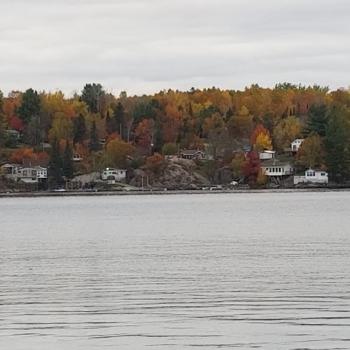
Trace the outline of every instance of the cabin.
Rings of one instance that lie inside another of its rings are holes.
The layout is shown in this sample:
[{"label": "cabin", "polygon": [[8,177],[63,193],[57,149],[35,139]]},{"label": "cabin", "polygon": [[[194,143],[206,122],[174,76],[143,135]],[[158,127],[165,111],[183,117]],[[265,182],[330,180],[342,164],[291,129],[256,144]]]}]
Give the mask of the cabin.
[{"label": "cabin", "polygon": [[264,162],[261,166],[261,168],[264,174],[269,177],[279,177],[288,176],[293,174],[294,170],[293,166],[288,162],[283,162],[273,159],[274,160],[269,160]]},{"label": "cabin", "polygon": [[35,167],[28,167],[20,168],[17,178],[17,180],[21,181],[25,183],[36,183],[41,182],[47,179],[47,168],[39,167],[41,166],[37,166]]},{"label": "cabin", "polygon": [[320,184],[328,184],[328,173],[322,170],[319,170],[309,169],[305,171],[305,175],[303,176],[294,176],[294,185],[297,185],[301,183]]},{"label": "cabin", "polygon": [[259,152],[259,159],[262,160],[270,160],[275,158],[275,154],[276,152],[274,151],[266,150],[262,152]]},{"label": "cabin", "polygon": [[122,182],[126,180],[126,178],[127,170],[123,169],[106,168],[102,173],[101,177],[103,181],[107,181],[108,183],[112,184],[116,182]]},{"label": "cabin", "polygon": [[204,160],[206,157],[205,153],[203,151],[197,150],[183,150],[185,151],[181,151],[180,155],[182,159],[197,160]]},{"label": "cabin", "polygon": [[291,144],[291,151],[294,153],[298,152],[298,151],[304,140],[305,139],[295,139]]}]

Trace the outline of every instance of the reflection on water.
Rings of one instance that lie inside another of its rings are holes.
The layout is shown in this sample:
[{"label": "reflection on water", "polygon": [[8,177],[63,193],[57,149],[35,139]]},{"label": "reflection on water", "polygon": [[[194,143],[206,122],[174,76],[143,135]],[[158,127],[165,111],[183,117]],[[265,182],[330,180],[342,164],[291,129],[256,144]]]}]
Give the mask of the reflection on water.
[{"label": "reflection on water", "polygon": [[243,194],[221,195],[75,198],[7,199],[0,200],[0,349],[138,349],[142,348],[173,349],[199,348],[204,349],[350,349],[350,193]]}]

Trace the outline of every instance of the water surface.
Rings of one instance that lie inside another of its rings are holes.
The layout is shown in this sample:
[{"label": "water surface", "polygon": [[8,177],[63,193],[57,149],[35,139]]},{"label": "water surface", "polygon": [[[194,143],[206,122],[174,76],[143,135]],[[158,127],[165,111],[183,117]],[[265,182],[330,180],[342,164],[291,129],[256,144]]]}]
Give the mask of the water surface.
[{"label": "water surface", "polygon": [[0,199],[0,348],[8,350],[113,349],[350,349],[350,192],[330,193],[269,193],[161,196],[29,198]]}]

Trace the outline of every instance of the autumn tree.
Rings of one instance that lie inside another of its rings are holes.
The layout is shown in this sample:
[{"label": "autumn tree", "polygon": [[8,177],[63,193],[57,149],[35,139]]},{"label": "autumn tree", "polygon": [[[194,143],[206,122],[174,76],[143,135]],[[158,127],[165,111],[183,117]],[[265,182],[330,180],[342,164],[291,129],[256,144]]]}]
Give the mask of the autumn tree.
[{"label": "autumn tree", "polygon": [[247,161],[244,153],[236,153],[233,158],[231,164],[232,171],[234,179],[240,179],[244,176],[244,172],[243,172],[245,165],[246,161]]},{"label": "autumn tree", "polygon": [[234,138],[248,138],[251,133],[253,129],[253,117],[250,113],[247,107],[243,106],[242,106],[237,115],[232,116],[228,121],[227,124],[230,136]]},{"label": "autumn tree", "polygon": [[258,152],[260,152],[266,150],[272,150],[272,143],[269,132],[262,124],[258,124],[260,125],[257,125],[253,132],[251,136],[251,140],[250,141],[253,148]]},{"label": "autumn tree", "polygon": [[71,119],[64,114],[62,113],[56,113],[55,117],[53,121],[51,129],[49,131],[49,139],[52,140],[56,139],[57,140],[71,140],[73,135],[73,123]]},{"label": "autumn tree", "polygon": [[150,154],[152,153],[152,149],[154,145],[154,121],[151,119],[143,119],[137,126],[135,130],[135,140],[137,145],[147,153]]},{"label": "autumn tree", "polygon": [[325,162],[325,156],[323,143],[322,138],[317,134],[315,133],[305,139],[302,144],[298,151],[297,156],[297,164],[305,168],[311,168],[320,167],[324,166]]},{"label": "autumn tree", "polygon": [[162,150],[162,154],[165,155],[176,155],[178,151],[178,146],[174,143],[167,143],[163,145]]},{"label": "autumn tree", "polygon": [[246,179],[246,180],[250,186],[255,186],[257,182],[257,180],[261,170],[261,165],[258,152],[252,151],[247,154],[247,160],[243,165],[243,173]]},{"label": "autumn tree", "polygon": [[153,172],[155,175],[159,175],[164,169],[166,167],[166,163],[165,159],[161,154],[157,153],[154,154],[146,159],[146,168]]},{"label": "autumn tree", "polygon": [[107,166],[114,167],[121,167],[123,168],[127,166],[127,159],[134,154],[134,147],[130,144],[120,139],[116,139],[109,142],[106,147],[105,158],[105,162]]},{"label": "autumn tree", "polygon": [[301,136],[302,127],[300,121],[297,117],[293,116],[289,116],[286,118],[281,120],[276,126],[273,131],[273,137],[274,143],[278,151],[282,151],[285,149],[290,147],[292,141]]},{"label": "autumn tree", "polygon": [[172,104],[168,104],[165,109],[165,114],[162,119],[162,127],[163,141],[166,143],[176,143],[179,135],[179,133],[181,126],[181,118],[182,114],[176,106]]},{"label": "autumn tree", "polygon": [[36,159],[37,161],[37,156],[35,153],[33,148],[26,147],[22,147],[12,152],[9,159],[11,163],[26,165],[35,165]]}]

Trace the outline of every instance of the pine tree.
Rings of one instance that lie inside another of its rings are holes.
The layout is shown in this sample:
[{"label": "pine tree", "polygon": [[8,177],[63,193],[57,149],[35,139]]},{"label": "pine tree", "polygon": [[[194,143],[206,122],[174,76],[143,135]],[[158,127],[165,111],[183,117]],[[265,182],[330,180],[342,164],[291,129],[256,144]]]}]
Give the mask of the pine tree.
[{"label": "pine tree", "polygon": [[100,146],[97,131],[96,125],[95,121],[93,121],[92,126],[90,132],[90,140],[89,147],[90,151],[98,151],[100,148]]},{"label": "pine tree", "polygon": [[73,162],[73,154],[72,149],[69,143],[67,142],[65,150],[63,157],[63,175],[67,178],[71,179],[72,178],[74,173]]},{"label": "pine tree", "polygon": [[113,117],[115,121],[116,125],[117,131],[120,135],[122,139],[125,139],[125,130],[124,132],[125,124],[125,111],[123,105],[119,102],[115,108],[113,112]]},{"label": "pine tree", "polygon": [[29,89],[25,91],[25,92],[22,96],[22,101],[21,105],[18,109],[18,114],[21,119],[26,123],[30,121],[32,117],[38,117],[40,112],[41,106],[40,96],[39,96],[37,92],[32,89]]},{"label": "pine tree", "polygon": [[74,119],[73,130],[73,140],[74,144],[81,142],[85,139],[86,131],[85,119],[84,119],[83,115],[80,114],[77,118]]},{"label": "pine tree", "polygon": [[117,132],[118,132],[118,127],[115,118],[111,118],[109,112],[107,112],[106,120],[105,121],[105,125],[107,134],[111,134]]},{"label": "pine tree", "polygon": [[309,111],[309,119],[306,126],[304,131],[304,135],[307,136],[312,133],[316,133],[322,137],[324,137],[326,133],[326,129],[328,122],[328,109],[326,105],[312,105]]},{"label": "pine tree", "polygon": [[63,183],[62,174],[62,160],[59,149],[59,144],[57,139],[54,139],[51,146],[51,154],[49,166],[49,180],[52,186],[57,186],[62,184]]},{"label": "pine tree", "polygon": [[350,178],[350,111],[344,107],[334,107],[330,113],[329,120],[326,131],[325,143],[327,152],[327,165],[332,179],[339,182]]}]

